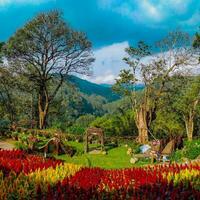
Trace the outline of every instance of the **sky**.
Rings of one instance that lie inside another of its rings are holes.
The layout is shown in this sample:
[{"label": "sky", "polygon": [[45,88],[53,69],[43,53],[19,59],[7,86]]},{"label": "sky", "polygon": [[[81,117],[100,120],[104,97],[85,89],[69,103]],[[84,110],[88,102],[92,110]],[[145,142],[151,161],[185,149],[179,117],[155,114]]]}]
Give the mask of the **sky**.
[{"label": "sky", "polygon": [[119,73],[120,69],[126,67],[122,60],[125,55],[124,49],[130,45],[134,45],[138,40],[143,40],[150,44],[154,44],[154,42],[163,38],[167,32],[177,29],[177,28],[186,31],[192,35],[197,31],[200,24],[200,0],[0,0],[0,22],[1,26],[0,31],[0,41],[5,41],[14,34],[16,30],[23,26],[26,22],[41,12],[57,9],[61,10],[63,12],[64,18],[74,29],[80,30],[86,33],[88,37],[92,42],[93,46],[93,53],[96,60],[92,65],[93,71],[93,75],[90,77],[83,77],[95,83],[105,83],[112,84]]}]

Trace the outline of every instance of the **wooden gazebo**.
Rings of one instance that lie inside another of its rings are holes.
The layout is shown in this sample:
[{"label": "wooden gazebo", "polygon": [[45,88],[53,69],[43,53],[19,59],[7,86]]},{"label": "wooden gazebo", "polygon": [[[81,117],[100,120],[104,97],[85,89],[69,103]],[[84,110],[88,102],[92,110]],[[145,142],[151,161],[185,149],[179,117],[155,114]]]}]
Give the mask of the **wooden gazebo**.
[{"label": "wooden gazebo", "polygon": [[89,143],[91,139],[92,141],[93,136],[98,136],[100,140],[101,146],[101,150],[103,150],[104,146],[104,133],[102,129],[101,128],[91,127],[92,128],[88,128],[86,131],[85,136],[85,152],[86,154],[89,150]]}]

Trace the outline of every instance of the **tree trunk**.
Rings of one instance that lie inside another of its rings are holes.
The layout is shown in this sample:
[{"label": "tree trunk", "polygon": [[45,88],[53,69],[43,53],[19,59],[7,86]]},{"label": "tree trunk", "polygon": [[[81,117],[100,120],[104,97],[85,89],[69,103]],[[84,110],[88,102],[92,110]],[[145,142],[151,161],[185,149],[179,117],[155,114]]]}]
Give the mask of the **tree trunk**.
[{"label": "tree trunk", "polygon": [[147,110],[145,108],[141,107],[140,108],[137,112],[136,110],[136,125],[138,129],[138,142],[142,144],[144,144],[148,142],[148,129],[147,114]]},{"label": "tree trunk", "polygon": [[190,114],[190,117],[187,119],[185,119],[186,130],[187,136],[189,141],[192,141],[193,136],[194,124],[193,118]]},{"label": "tree trunk", "polygon": [[194,128],[194,119],[196,112],[196,108],[199,102],[199,99],[197,99],[193,102],[192,107],[189,111],[189,112],[188,116],[184,116],[184,118],[186,129],[187,136],[189,141],[192,141]]},{"label": "tree trunk", "polygon": [[46,91],[44,96],[43,97],[40,93],[39,96],[38,102],[39,118],[39,128],[42,129],[46,128],[46,120],[48,112],[49,104],[48,96],[46,95]]}]

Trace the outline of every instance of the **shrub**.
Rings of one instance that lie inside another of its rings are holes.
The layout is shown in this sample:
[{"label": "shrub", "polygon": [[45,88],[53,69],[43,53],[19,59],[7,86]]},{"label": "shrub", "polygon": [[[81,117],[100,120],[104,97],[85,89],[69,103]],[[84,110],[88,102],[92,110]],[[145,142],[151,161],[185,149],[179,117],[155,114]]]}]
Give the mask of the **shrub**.
[{"label": "shrub", "polygon": [[126,111],[119,114],[115,114],[109,115],[107,114],[101,117],[97,117],[90,125],[95,127],[99,127],[102,128],[107,136],[125,136],[130,135],[137,134],[137,129],[134,120],[134,113],[130,110]]},{"label": "shrub", "polygon": [[184,148],[181,150],[177,150],[172,154],[171,159],[177,161],[181,160],[181,158],[183,158],[194,159],[198,156],[200,155],[200,140],[195,140],[191,141],[185,141],[184,144]]},{"label": "shrub", "polygon": [[5,119],[0,119],[0,133],[3,134],[7,133],[9,131],[10,127],[11,124],[9,120]]},{"label": "shrub", "polygon": [[185,144],[184,154],[185,156],[186,157],[190,159],[195,159],[199,154],[200,156],[200,140],[194,140],[192,141],[186,141]]},{"label": "shrub", "polygon": [[15,144],[15,145],[17,149],[27,151],[28,149],[28,145],[23,143],[19,141],[18,140]]},{"label": "shrub", "polygon": [[85,132],[85,128],[79,125],[74,125],[70,127],[67,129],[68,134],[69,133],[72,134],[81,135]]}]

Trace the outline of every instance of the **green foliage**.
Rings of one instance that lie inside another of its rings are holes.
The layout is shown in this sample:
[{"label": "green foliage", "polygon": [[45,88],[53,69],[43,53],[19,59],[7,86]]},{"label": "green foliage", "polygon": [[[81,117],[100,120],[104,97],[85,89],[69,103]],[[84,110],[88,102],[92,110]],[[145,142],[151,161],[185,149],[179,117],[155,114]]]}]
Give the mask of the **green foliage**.
[{"label": "green foliage", "polygon": [[15,144],[16,148],[21,150],[26,151],[28,150],[28,145],[19,141],[18,140]]},{"label": "green foliage", "polygon": [[102,128],[107,136],[133,135],[137,133],[136,128],[134,121],[134,115],[132,111],[130,110],[125,112],[124,113],[122,109],[120,114],[110,115],[105,115],[101,117],[97,117],[96,120],[91,123],[91,126],[98,127]]},{"label": "green foliage", "polygon": [[83,32],[73,30],[63,19],[60,12],[56,11],[49,11],[51,12],[42,13],[38,15],[33,19],[27,23],[14,34],[8,41],[5,46],[5,55],[7,56],[9,64],[15,72],[17,74],[23,75],[23,77],[27,79],[27,81],[31,82],[34,89],[36,91],[37,99],[38,112],[36,112],[37,116],[39,119],[39,125],[40,129],[46,128],[46,119],[49,113],[49,107],[57,94],[63,83],[65,78],[69,73],[86,74],[90,74],[90,68],[89,66],[94,60],[91,54],[91,43]]},{"label": "green foliage", "polygon": [[0,42],[0,64],[3,63],[3,46],[6,44],[4,42]]},{"label": "green foliage", "polygon": [[84,131],[85,133],[85,128],[79,125],[78,125],[74,124],[76,125],[70,126],[70,127],[66,129],[67,133],[78,135],[83,135]]},{"label": "green foliage", "polygon": [[184,141],[184,148],[180,150],[177,150],[172,154],[171,159],[177,161],[181,161],[182,158],[194,159],[198,157],[200,154],[200,139],[196,139],[192,141]]},{"label": "green foliage", "polygon": [[90,114],[85,114],[87,115],[83,115],[78,118],[72,126],[71,126],[66,129],[67,133],[78,135],[83,135],[85,131],[89,126],[91,122],[95,120],[95,116],[94,116]]},{"label": "green foliage", "polygon": [[106,113],[111,114],[116,114],[120,112],[122,110],[126,110],[124,111],[131,109],[131,103],[130,98],[126,97],[124,97],[116,101],[108,103],[103,105],[103,110],[107,111],[106,112]]},{"label": "green foliage", "polygon": [[95,120],[95,116],[90,114],[85,114],[87,115],[83,115],[78,118],[75,122],[75,125],[78,125],[83,127],[86,128],[90,125],[91,122]]},{"label": "green foliage", "polygon": [[193,108],[193,103],[194,101],[199,99],[200,83],[200,77],[198,76],[186,80],[184,86],[183,84],[181,88],[178,89],[180,90],[179,93],[177,93],[175,97],[176,97],[176,102],[175,100],[174,105],[177,109],[180,112],[184,115],[186,116],[190,114],[191,109],[194,109],[194,111],[198,111],[199,107],[200,106]]},{"label": "green foliage", "polygon": [[181,120],[179,115],[175,112],[167,112],[165,109],[165,112],[163,109],[159,110],[158,109],[156,120],[153,122],[151,127],[152,127],[154,134],[156,137],[157,138],[163,138],[167,136],[170,136],[183,135],[183,134],[185,131],[183,122]]},{"label": "green foliage", "polygon": [[79,92],[79,89],[67,84],[68,83],[64,83],[63,86],[56,97],[54,102],[52,102],[52,105],[49,112],[50,112],[50,117],[49,115],[48,122],[49,126],[54,126],[52,127],[58,128],[64,131],[70,127],[73,126],[84,127],[82,128],[88,127],[89,123],[97,116],[102,115],[106,113],[106,111],[103,107],[107,102],[108,101],[104,98],[100,96],[93,95],[89,96],[85,94]]},{"label": "green foliage", "polygon": [[9,120],[5,119],[0,119],[0,133],[5,133],[9,131],[10,127],[11,124]]},{"label": "green foliage", "polygon": [[[130,96],[132,101],[132,103],[133,105],[136,100],[136,98],[137,84],[139,80],[137,76],[137,71],[140,66],[140,62],[142,58],[147,56],[151,55],[151,51],[150,46],[149,46],[142,41],[139,41],[137,45],[138,46],[131,46],[125,49],[125,50],[128,55],[128,57],[126,57],[123,59],[125,63],[129,66],[129,69],[124,69],[120,71],[119,77],[116,81],[115,85],[113,86],[113,90],[117,92],[122,95],[126,96]],[[141,73],[143,74],[142,70]]]},{"label": "green foliage", "polygon": [[200,35],[198,32],[197,34],[196,32],[195,37],[193,41],[193,47],[197,49],[198,48],[200,47]]},{"label": "green foliage", "polygon": [[76,153],[75,152],[75,156],[79,156],[83,154],[84,154],[84,152],[83,143],[81,143],[74,141],[69,141],[65,142],[65,144],[74,148]]},{"label": "green foliage", "polygon": [[186,141],[185,143],[184,156],[190,159],[194,159],[198,156],[200,155],[200,140],[194,140],[192,141]]}]

